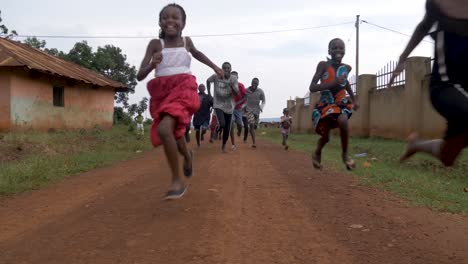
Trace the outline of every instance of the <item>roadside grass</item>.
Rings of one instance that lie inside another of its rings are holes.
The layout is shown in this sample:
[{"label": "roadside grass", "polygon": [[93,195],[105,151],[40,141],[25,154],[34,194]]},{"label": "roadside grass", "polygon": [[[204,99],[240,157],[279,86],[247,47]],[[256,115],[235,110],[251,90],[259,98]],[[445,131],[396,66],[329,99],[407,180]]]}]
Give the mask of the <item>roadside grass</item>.
[{"label": "roadside grass", "polygon": [[[417,205],[426,206],[438,211],[454,213],[468,214],[468,192],[465,191],[468,186],[468,155],[466,151],[461,154],[453,168],[446,168],[437,160],[425,154],[417,154],[401,165],[398,160],[405,147],[405,142],[401,141],[378,138],[362,138],[354,137],[350,139],[349,153],[356,162],[357,168],[351,172],[347,171],[341,160],[341,147],[339,136],[333,135],[330,141],[324,148],[322,154],[322,162],[325,168],[331,169],[343,173],[349,173],[358,177],[361,184],[375,186],[393,193]],[[291,134],[288,141],[290,148],[303,151],[310,155],[315,148],[319,137],[315,134]],[[279,129],[260,129],[259,134],[260,138],[280,144],[282,139]],[[358,157],[354,155],[366,153],[366,157]]]},{"label": "roadside grass", "polygon": [[[139,140],[136,137],[135,132],[130,132],[127,125],[115,125],[112,130],[103,130],[99,129],[62,132],[43,133],[35,132],[19,132],[0,134],[0,197],[39,188],[61,180],[68,176],[115,163],[136,156],[136,152],[148,150],[153,148],[147,136]],[[148,136],[148,130],[144,133]]]}]

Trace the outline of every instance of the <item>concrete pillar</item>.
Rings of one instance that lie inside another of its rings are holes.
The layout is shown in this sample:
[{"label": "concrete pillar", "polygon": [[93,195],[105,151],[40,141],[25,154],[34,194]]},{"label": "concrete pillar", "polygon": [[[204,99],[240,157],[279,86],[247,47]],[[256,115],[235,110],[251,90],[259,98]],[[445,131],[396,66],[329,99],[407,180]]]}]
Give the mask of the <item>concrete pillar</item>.
[{"label": "concrete pillar", "polygon": [[287,100],[287,107],[290,112],[291,112],[291,110],[295,105],[295,100]]},{"label": "concrete pillar", "polygon": [[353,130],[353,135],[367,137],[370,135],[370,106],[369,93],[372,89],[376,87],[376,75],[370,74],[363,74],[358,76],[357,97],[358,102],[360,106],[358,110],[351,119]]},{"label": "concrete pillar", "polygon": [[320,98],[320,93],[318,92],[314,92],[316,93],[311,93],[310,96],[310,106],[313,110],[315,107],[315,106],[318,102]]},{"label": "concrete pillar", "polygon": [[296,98],[295,115],[293,122],[293,128],[295,132],[304,132],[305,130],[303,127],[304,125],[302,121],[302,114],[304,106],[304,98]]},{"label": "concrete pillar", "polygon": [[405,110],[405,114],[403,117],[403,135],[404,137],[408,135],[412,132],[420,132],[422,119],[422,87],[425,76],[430,73],[430,63],[427,63],[428,57],[412,57],[407,59],[405,66],[405,88],[403,106]]}]

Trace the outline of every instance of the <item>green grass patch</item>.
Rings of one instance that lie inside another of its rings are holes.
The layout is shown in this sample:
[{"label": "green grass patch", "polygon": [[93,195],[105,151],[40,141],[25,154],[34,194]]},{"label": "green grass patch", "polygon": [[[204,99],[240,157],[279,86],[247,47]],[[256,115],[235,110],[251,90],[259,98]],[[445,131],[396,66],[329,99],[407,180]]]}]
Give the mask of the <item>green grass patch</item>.
[{"label": "green grass patch", "polygon": [[129,132],[128,126],[117,125],[111,130],[104,130],[96,129],[88,131],[79,131],[48,133],[28,132],[17,132],[0,135],[0,184],[0,197],[39,188],[58,181],[68,176],[118,162],[135,156],[138,150],[144,151],[153,148],[146,135],[138,141],[134,132]]},{"label": "green grass patch", "polygon": [[[324,148],[322,154],[322,162],[325,167],[344,173],[349,173],[357,176],[362,184],[377,186],[382,189],[387,190],[418,205],[426,206],[438,211],[468,214],[468,193],[463,190],[468,187],[468,156],[466,152],[461,154],[453,168],[446,168],[437,160],[425,154],[417,154],[401,165],[398,160],[405,147],[406,142],[376,138],[360,138],[354,137],[350,139],[349,153],[357,164],[357,168],[351,172],[347,171],[341,160],[341,147],[338,135],[332,135],[330,142]],[[319,136],[315,134],[291,134],[288,141],[290,148],[306,152],[309,156],[315,148]],[[280,144],[282,139],[279,129],[261,129],[259,134],[260,138]],[[367,152],[367,157],[358,158],[353,155]],[[371,165],[367,168],[363,165],[366,161]]]}]

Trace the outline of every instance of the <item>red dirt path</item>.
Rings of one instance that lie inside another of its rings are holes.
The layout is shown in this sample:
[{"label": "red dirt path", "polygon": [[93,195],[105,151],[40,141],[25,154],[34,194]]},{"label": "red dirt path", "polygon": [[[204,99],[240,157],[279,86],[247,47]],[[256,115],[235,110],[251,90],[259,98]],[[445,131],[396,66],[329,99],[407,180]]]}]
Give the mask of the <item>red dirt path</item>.
[{"label": "red dirt path", "polygon": [[468,263],[468,217],[437,213],[425,208],[415,208],[389,194],[373,188],[361,186],[350,176],[328,171],[313,171],[308,155],[293,151],[285,152],[280,146],[262,141],[256,151],[242,144],[236,152],[221,154],[218,145],[206,144],[195,152],[194,175],[187,193],[180,201],[165,202],[161,199],[169,183],[169,171],[161,149],[145,153],[133,159],[114,166],[99,169],[75,176],[51,187],[0,200],[0,263],[167,263],[171,264],[194,263],[341,263],[438,263]]}]

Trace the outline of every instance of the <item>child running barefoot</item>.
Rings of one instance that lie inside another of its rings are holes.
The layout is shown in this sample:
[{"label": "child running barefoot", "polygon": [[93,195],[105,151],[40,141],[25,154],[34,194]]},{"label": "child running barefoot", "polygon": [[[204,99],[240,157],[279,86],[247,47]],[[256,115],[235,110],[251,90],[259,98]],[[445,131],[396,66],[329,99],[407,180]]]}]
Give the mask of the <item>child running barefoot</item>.
[{"label": "child running barefoot", "polygon": [[212,82],[214,84],[213,99],[214,99],[213,108],[216,115],[217,120],[218,124],[218,128],[222,131],[222,145],[221,149],[223,153],[226,153],[226,143],[229,138],[230,134],[231,124],[232,115],[234,110],[235,105],[234,98],[239,92],[237,76],[231,74],[231,70],[232,68],[230,62],[224,62],[222,66],[224,73],[222,77],[216,76],[218,75],[213,75],[207,79],[207,84],[208,94],[211,95],[210,87]]},{"label": "child running barefoot", "polygon": [[[246,101],[246,91],[245,87],[242,83],[238,81],[238,87],[239,91],[238,93],[234,98],[235,103],[235,107],[233,111],[231,128],[230,132],[230,136],[232,145],[232,150],[236,150],[237,148],[235,142],[235,124],[237,127],[237,134],[239,138],[240,136],[242,131],[243,123],[243,116],[242,112],[245,107]],[[235,70],[230,73],[235,76],[237,78],[239,78],[238,74]]]},{"label": "child running barefoot", "polygon": [[204,84],[200,84],[198,88],[199,92],[200,108],[195,114],[193,119],[193,123],[196,133],[196,138],[197,146],[200,147],[201,143],[204,139],[204,136],[209,126],[210,120],[210,116],[211,108],[213,105],[213,98],[209,95],[205,93],[206,88]]},{"label": "child running barefoot", "polygon": [[447,127],[444,139],[428,140],[420,140],[415,132],[408,137],[408,144],[405,152],[400,159],[402,162],[418,152],[425,152],[440,160],[446,166],[452,166],[462,150],[468,145],[468,79],[467,68],[468,54],[468,2],[464,0],[426,0],[426,13],[423,19],[416,28],[407,46],[401,55],[397,66],[388,85],[390,88],[395,78],[404,70],[404,62],[412,51],[427,34],[432,27],[436,24],[436,30],[432,35],[435,41],[435,58],[430,81],[430,96],[433,107],[447,120]]},{"label": "child running barefoot", "polygon": [[[316,132],[321,136],[317,144],[317,148],[312,155],[313,166],[318,169],[322,169],[321,160],[321,155],[323,147],[329,142],[330,130],[338,127],[340,132],[342,151],[342,159],[349,171],[355,168],[355,164],[348,154],[348,120],[352,114],[352,110],[358,110],[358,105],[347,79],[347,75],[351,70],[351,66],[342,63],[342,59],[345,54],[345,44],[341,39],[335,38],[329,42],[328,49],[328,54],[332,57],[326,61],[322,61],[318,63],[316,71],[309,88],[310,92],[320,92],[321,96],[312,114],[313,121]],[[347,92],[350,98],[347,98],[346,93]]]},{"label": "child running barefoot", "polygon": [[292,123],[292,118],[289,114],[289,110],[286,108],[284,108],[283,111],[283,115],[280,120],[281,121],[281,125],[282,141],[283,139],[282,144],[283,145],[285,150],[288,150],[289,146],[287,144],[287,140],[290,132],[290,128]]},{"label": "child running barefoot", "polygon": [[198,110],[200,104],[197,92],[196,78],[190,72],[191,57],[189,53],[196,59],[210,67],[218,74],[223,75],[222,70],[213,63],[201,52],[197,50],[189,37],[181,37],[186,21],[186,14],[183,8],[176,4],[169,4],[162,9],[159,14],[160,35],[158,39],[154,39],[149,42],[145,55],[137,75],[138,82],[142,80],[155,69],[155,78],[148,82],[147,87],[151,97],[150,104],[150,111],[153,121],[151,132],[151,141],[155,147],[162,144],[172,173],[172,183],[164,199],[176,199],[181,197],[185,194],[187,186],[183,182],[179,174],[179,163],[177,150],[184,157],[183,168],[184,176],[192,177],[192,152],[187,149],[184,135],[191,116]]}]

